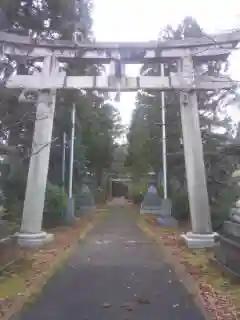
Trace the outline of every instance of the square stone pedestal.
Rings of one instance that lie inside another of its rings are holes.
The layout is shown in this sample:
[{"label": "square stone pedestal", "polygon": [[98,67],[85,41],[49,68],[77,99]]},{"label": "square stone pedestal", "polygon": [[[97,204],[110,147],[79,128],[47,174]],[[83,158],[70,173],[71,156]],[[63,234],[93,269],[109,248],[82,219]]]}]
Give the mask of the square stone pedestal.
[{"label": "square stone pedestal", "polygon": [[222,270],[232,277],[233,277],[239,281],[240,279],[240,241],[239,237],[229,236],[231,235],[225,235],[221,234],[218,243],[214,249],[215,262],[216,262],[221,269]]},{"label": "square stone pedestal", "polygon": [[66,225],[72,225],[74,224],[76,220],[75,215],[75,200],[72,196],[72,198],[70,198],[69,197],[67,206],[64,216],[63,223]]},{"label": "square stone pedestal", "polygon": [[[220,235],[218,245],[214,249],[215,261],[222,270],[232,277],[239,281],[240,277],[240,223],[236,221],[236,220],[235,216],[230,217],[235,220],[235,221],[226,221],[224,223],[223,229]],[[239,219],[239,214],[238,217]]]},{"label": "square stone pedestal", "polygon": [[22,233],[20,232],[15,234],[16,240],[17,238],[17,243],[22,247],[33,248],[42,246],[52,241],[54,237],[53,234],[49,234],[43,231],[42,232],[36,233]]},{"label": "square stone pedestal", "polygon": [[207,248],[215,246],[216,242],[217,237],[218,239],[218,234],[214,232],[210,234],[201,234],[190,232],[185,233],[187,234],[182,234],[181,236],[184,240],[185,241],[188,248],[196,249],[200,249]]},{"label": "square stone pedestal", "polygon": [[237,223],[233,221],[225,221],[224,223],[223,230],[225,234],[232,235],[236,237],[239,237],[239,243],[240,241],[240,223]]},{"label": "square stone pedestal", "polygon": [[156,219],[161,226],[164,227],[169,228],[173,228],[178,226],[178,223],[176,219],[171,216],[158,216]]}]

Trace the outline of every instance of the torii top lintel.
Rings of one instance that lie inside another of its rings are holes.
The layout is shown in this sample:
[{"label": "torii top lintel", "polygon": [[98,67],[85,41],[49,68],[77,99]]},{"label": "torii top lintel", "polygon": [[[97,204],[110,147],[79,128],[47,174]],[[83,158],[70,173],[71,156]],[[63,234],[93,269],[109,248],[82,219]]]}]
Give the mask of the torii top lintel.
[{"label": "torii top lintel", "polygon": [[[196,38],[186,38],[182,40],[149,41],[149,42],[85,42],[79,45],[77,45],[78,48],[84,48],[90,50],[113,49],[130,48],[154,49],[159,48],[166,49],[199,47],[212,45],[215,44],[219,44],[236,43],[240,41],[240,31],[237,31],[229,33],[212,35]],[[54,49],[72,49],[76,48],[76,45],[72,41],[64,40],[59,40],[39,41],[37,44],[32,41],[30,37],[26,36],[21,36],[14,34],[4,32],[0,32],[0,43],[13,44],[26,45],[42,47],[46,47]]]},{"label": "torii top lintel", "polygon": [[146,42],[83,42],[77,45],[72,41],[58,40],[54,40],[34,42],[30,37],[0,32],[0,43],[3,47],[3,53],[18,56],[28,56],[34,58],[46,56],[55,51],[57,58],[64,59],[86,59],[104,61],[110,61],[113,53],[117,51],[121,53],[121,60],[129,61],[137,63],[147,59],[171,59],[180,57],[189,53],[199,58],[221,56],[230,54],[232,50],[240,40],[240,31],[230,33],[208,36],[197,38],[188,38],[181,40],[152,41]]}]

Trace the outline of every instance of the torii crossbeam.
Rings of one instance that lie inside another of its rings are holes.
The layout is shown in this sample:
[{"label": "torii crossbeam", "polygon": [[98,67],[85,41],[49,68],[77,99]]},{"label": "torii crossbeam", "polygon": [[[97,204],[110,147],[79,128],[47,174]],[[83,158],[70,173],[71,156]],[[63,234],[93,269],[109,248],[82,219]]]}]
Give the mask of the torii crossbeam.
[{"label": "torii crossbeam", "polygon": [[[236,46],[240,40],[240,32],[234,32],[215,36],[158,42],[136,43],[83,43],[77,44],[67,41],[41,41],[37,43],[32,42],[29,37],[23,37],[0,32],[0,43],[2,50],[2,55],[9,55],[16,59],[21,58],[44,61],[42,72],[32,75],[13,75],[5,81],[5,87],[39,91],[37,103],[37,118],[45,115],[45,119],[36,122],[30,163],[21,230],[18,236],[20,244],[27,245],[34,245],[42,243],[50,238],[42,231],[42,216],[48,169],[56,90],[77,90],[82,89],[108,91],[135,91],[141,89],[165,91],[170,90],[176,90],[180,92],[180,100],[185,159],[192,227],[192,231],[183,236],[189,247],[208,247],[213,245],[216,233],[212,233],[205,173],[196,90],[212,90],[229,89],[239,84],[226,77],[199,76],[195,74],[194,63],[215,60],[224,60]],[[117,74],[118,67],[130,63],[146,63],[165,64],[176,61],[178,67],[176,72],[164,77],[152,77],[148,76],[128,77],[121,71]],[[73,60],[80,61],[84,60],[93,64],[109,63],[114,65],[110,75],[80,76],[72,76],[60,70],[59,62],[68,62]]]}]

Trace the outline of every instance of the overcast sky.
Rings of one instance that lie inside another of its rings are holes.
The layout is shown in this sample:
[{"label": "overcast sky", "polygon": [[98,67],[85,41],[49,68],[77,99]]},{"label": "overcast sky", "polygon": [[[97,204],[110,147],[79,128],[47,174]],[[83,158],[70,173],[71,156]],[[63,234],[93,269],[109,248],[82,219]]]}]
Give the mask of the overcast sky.
[{"label": "overcast sky", "polygon": [[[217,33],[227,29],[236,28],[240,28],[240,0],[234,0],[222,1],[216,0],[203,0],[199,1],[187,0],[167,0],[169,1],[153,0],[94,0],[94,12],[93,16],[94,22],[94,33],[97,41],[143,41],[156,40],[161,29],[168,24],[177,25],[186,16],[192,16],[196,18],[202,28],[210,33]],[[121,102],[118,106],[121,113],[122,119],[124,124],[129,124],[134,106],[135,93],[122,93],[121,98]],[[236,52],[232,60],[231,76],[236,79],[240,79],[240,52]],[[129,74],[135,75],[138,71],[134,67],[129,69]]]}]

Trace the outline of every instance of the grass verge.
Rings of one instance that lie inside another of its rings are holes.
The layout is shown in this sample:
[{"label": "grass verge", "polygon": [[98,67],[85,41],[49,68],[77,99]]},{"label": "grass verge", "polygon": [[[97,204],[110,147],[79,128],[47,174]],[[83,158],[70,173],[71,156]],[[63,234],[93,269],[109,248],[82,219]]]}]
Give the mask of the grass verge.
[{"label": "grass verge", "polygon": [[79,241],[84,239],[87,234],[100,220],[105,214],[104,210],[101,211],[89,217],[84,217],[78,220],[75,225],[67,227],[58,227],[49,231],[54,234],[54,240],[49,244],[37,250],[26,250],[22,258],[4,270],[0,275],[0,318],[3,320],[8,320],[15,314],[19,312],[24,308],[29,306],[36,298],[41,293],[44,286],[48,281],[65,262]]},{"label": "grass verge", "polygon": [[168,257],[168,261],[174,268],[180,277],[187,273],[190,277],[187,282],[188,282],[191,277],[191,284],[184,283],[186,286],[191,287],[190,292],[199,298],[211,316],[211,319],[216,319],[233,320],[240,319],[240,285],[234,283],[221,272],[217,267],[212,264],[211,259],[213,257],[213,253],[211,249],[199,250],[188,249],[184,244],[180,236],[183,230],[180,228],[169,229],[163,228],[158,224],[155,218],[148,216],[141,216],[139,222],[140,228],[159,244],[162,252]]}]

